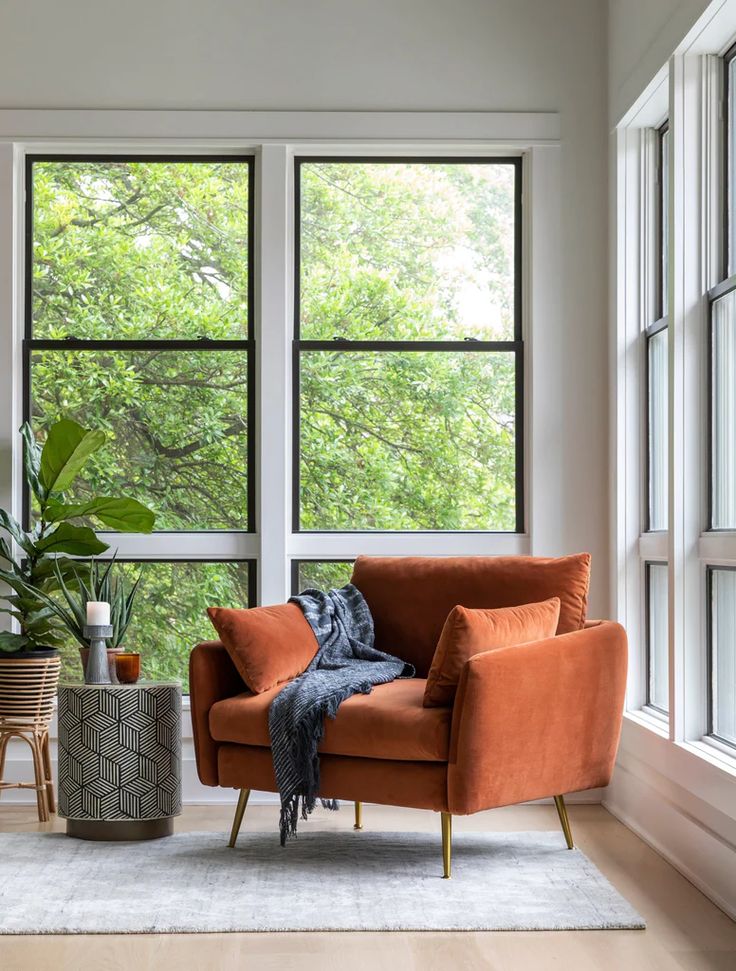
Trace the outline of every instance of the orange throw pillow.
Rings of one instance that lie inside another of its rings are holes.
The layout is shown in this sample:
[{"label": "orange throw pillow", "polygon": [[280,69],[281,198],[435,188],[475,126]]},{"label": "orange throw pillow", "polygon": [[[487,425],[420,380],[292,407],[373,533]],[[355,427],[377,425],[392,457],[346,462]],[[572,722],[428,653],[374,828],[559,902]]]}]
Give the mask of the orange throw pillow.
[{"label": "orange throw pillow", "polygon": [[281,605],[241,609],[210,607],[207,612],[236,669],[251,692],[260,694],[279,684],[303,673],[317,652],[318,642],[300,607],[292,602]]},{"label": "orange throw pillow", "polygon": [[441,633],[428,676],[423,701],[424,707],[452,706],[463,666],[473,655],[554,636],[559,622],[560,599],[555,597],[538,603],[494,609],[471,609],[456,605],[448,616]]}]

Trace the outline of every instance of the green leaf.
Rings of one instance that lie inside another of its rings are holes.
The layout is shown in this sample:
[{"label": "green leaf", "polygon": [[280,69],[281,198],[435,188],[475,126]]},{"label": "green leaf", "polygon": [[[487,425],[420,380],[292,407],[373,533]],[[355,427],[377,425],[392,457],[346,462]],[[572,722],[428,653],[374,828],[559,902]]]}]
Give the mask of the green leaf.
[{"label": "green leaf", "polygon": [[51,427],[41,454],[40,481],[47,491],[63,491],[69,487],[89,457],[102,446],[105,440],[105,434],[101,431],[88,431],[72,420],[63,419]]},{"label": "green leaf", "polygon": [[93,530],[88,527],[81,527],[62,522],[54,531],[42,539],[37,545],[38,550],[45,553],[56,552],[61,552],[79,556],[95,556],[107,550],[108,546],[97,538]]},{"label": "green leaf", "polygon": [[31,578],[34,583],[54,578],[57,570],[60,569],[65,576],[71,576],[76,568],[80,561],[62,556],[49,556],[43,555],[36,561],[31,574]]},{"label": "green leaf", "polygon": [[11,570],[18,570],[18,566],[13,557],[10,549],[4,538],[0,538],[0,557],[8,562]]},{"label": "green leaf", "polygon": [[32,543],[17,521],[8,513],[4,510],[0,509],[0,527],[4,528],[24,551],[30,554],[34,552],[34,548]]},{"label": "green leaf", "polygon": [[35,595],[35,590],[34,593],[34,597],[14,595],[3,598],[14,607],[18,609],[20,612],[27,613],[39,607],[40,601]]},{"label": "green leaf", "polygon": [[27,421],[21,427],[20,431],[24,445],[23,454],[24,468],[26,479],[37,499],[42,504],[46,498],[47,494],[40,481],[41,449]]},{"label": "green leaf", "polygon": [[16,610],[8,608],[0,608],[0,613],[5,613],[18,620],[21,621],[23,620],[23,614]]},{"label": "green leaf", "polygon": [[26,635],[3,631],[0,634],[0,651],[11,653],[22,650],[26,646],[32,642]]},{"label": "green leaf", "polygon": [[57,625],[55,622],[57,616],[55,611],[49,607],[44,607],[43,609],[27,616],[23,624],[24,632],[35,635],[51,630],[57,629]]},{"label": "green leaf", "polygon": [[15,574],[3,569],[0,569],[0,579],[4,582],[19,594],[27,594],[29,589],[28,584],[20,577]]},{"label": "green leaf", "polygon": [[75,504],[65,504],[55,500],[48,503],[45,512],[47,520],[55,522],[83,516],[95,516],[103,523],[113,529],[124,532],[132,532],[151,533],[156,518],[153,512],[137,500],[130,498],[98,497],[85,503]]},{"label": "green leaf", "polygon": [[[93,598],[89,595],[86,587],[78,572],[74,570],[73,575],[79,589],[80,594],[80,598],[75,598],[69,590],[66,584],[61,571],[57,569],[56,574],[57,583],[70,609],[72,617],[81,631],[86,623],[86,603]],[[69,622],[65,620],[67,626],[71,628]]]},{"label": "green leaf", "polygon": [[[40,611],[38,617],[42,614],[46,617],[55,615],[78,642],[84,645],[86,642],[83,635],[85,620],[81,618],[78,609],[71,611],[55,601],[45,593],[39,591],[38,595],[41,601],[46,605],[46,609]],[[68,592],[63,588],[64,594],[71,606],[75,606],[69,598]],[[51,631],[55,631],[55,626],[49,623],[46,628]],[[36,634],[29,624],[28,631],[34,636],[41,636]]]}]

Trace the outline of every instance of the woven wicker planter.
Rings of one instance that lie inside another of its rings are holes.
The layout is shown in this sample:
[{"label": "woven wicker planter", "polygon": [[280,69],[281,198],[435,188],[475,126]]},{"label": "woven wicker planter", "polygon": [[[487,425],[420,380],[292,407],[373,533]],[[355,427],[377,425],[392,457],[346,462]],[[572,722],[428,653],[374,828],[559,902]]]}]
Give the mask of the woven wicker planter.
[{"label": "woven wicker planter", "polygon": [[[39,820],[46,821],[55,808],[49,749],[48,728],[53,712],[60,671],[60,659],[57,652],[44,658],[29,653],[0,658],[0,790],[7,788],[27,788],[36,789]],[[2,781],[8,741],[13,737],[20,738],[29,743],[33,758],[35,781],[12,783]]]},{"label": "woven wicker planter", "polygon": [[6,727],[6,723],[10,722],[21,727],[40,727],[47,728],[51,718],[58,685],[60,666],[60,657],[56,654],[50,657],[0,657],[0,727]]}]

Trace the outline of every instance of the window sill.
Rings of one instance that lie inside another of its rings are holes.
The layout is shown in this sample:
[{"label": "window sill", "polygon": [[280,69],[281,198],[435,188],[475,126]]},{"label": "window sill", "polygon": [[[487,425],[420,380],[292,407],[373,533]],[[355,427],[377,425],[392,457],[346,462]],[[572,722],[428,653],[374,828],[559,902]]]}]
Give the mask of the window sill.
[{"label": "window sill", "polygon": [[736,778],[736,750],[729,750],[729,747],[710,738],[706,737],[699,740],[677,743],[680,748],[702,759],[717,768],[724,771],[730,776]]},{"label": "window sill", "polygon": [[640,709],[624,712],[624,719],[638,726],[643,727],[664,739],[669,740],[669,725],[667,717],[649,708],[644,707]]},{"label": "window sill", "polygon": [[[702,740],[674,742],[637,712],[625,715],[617,761],[618,767],[637,779],[637,783],[653,789],[670,802],[682,807],[690,815],[696,818],[705,818],[703,805],[719,812],[736,824],[736,760],[724,760],[724,755]],[[616,788],[615,774],[612,785]]]}]

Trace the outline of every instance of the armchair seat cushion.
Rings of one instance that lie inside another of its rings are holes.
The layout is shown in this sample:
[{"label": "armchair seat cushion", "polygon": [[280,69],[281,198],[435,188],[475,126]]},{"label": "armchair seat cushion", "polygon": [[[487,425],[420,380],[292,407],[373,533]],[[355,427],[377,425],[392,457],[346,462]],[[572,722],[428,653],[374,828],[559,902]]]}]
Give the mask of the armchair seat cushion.
[{"label": "armchair seat cushion", "polygon": [[[426,680],[414,678],[398,680],[375,687],[370,694],[352,696],[340,705],[336,718],[326,720],[324,737],[318,751],[328,754],[390,760],[448,762],[452,708],[424,708],[423,702]],[[284,686],[279,685],[260,694],[242,693],[218,702],[210,710],[209,725],[212,738],[219,742],[265,747],[271,746],[268,728],[268,709],[271,701]]]}]

